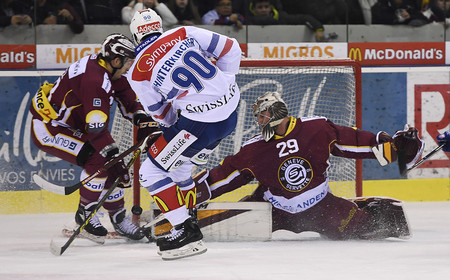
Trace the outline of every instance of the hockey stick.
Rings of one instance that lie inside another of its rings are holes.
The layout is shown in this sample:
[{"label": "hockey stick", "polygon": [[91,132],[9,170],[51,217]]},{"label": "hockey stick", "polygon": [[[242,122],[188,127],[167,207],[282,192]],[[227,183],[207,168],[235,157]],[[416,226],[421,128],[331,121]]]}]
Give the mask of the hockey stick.
[{"label": "hockey stick", "polygon": [[[113,184],[98,202],[94,209],[90,214],[85,220],[84,223],[77,228],[68,240],[63,246],[58,246],[52,239],[50,245],[50,250],[53,255],[59,256],[63,254],[71,244],[74,240],[81,232],[84,228],[90,221],[100,208],[109,196],[113,192],[120,182],[120,177],[115,180]],[[134,153],[133,156],[128,163],[127,166],[129,168],[133,165],[136,160],[140,155],[146,144],[146,141],[142,141]],[[156,134],[150,134],[145,140],[149,137]]]},{"label": "hockey stick", "polygon": [[153,133],[148,136],[142,141],[134,145],[107,163],[102,167],[95,172],[90,175],[74,185],[70,186],[61,186],[47,181],[37,174],[34,174],[33,177],[34,182],[41,188],[54,193],[62,195],[67,195],[71,194],[77,190],[82,186],[98,176],[100,174],[108,169],[137,149],[141,149],[142,150],[141,145],[146,144],[149,139],[154,137],[157,135],[162,133],[161,130]]},{"label": "hockey stick", "polygon": [[420,161],[417,162],[409,168],[403,170],[403,174],[401,169],[400,171],[401,175],[404,176],[411,170],[417,167],[427,160],[429,158],[442,149],[445,145],[445,143],[442,144],[423,157]]}]

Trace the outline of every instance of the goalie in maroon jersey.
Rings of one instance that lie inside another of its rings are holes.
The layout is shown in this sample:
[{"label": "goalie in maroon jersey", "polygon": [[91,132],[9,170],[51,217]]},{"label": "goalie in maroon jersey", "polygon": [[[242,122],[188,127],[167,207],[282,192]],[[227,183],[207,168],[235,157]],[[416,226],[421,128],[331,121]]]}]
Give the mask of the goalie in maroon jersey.
[{"label": "goalie in maroon jersey", "polygon": [[[221,165],[209,171],[209,176],[198,176],[197,191],[203,195],[208,192],[212,199],[248,183],[254,179],[259,180],[259,186],[251,196],[247,197],[245,201],[269,201],[272,205],[272,230],[287,230],[297,233],[308,231],[316,232],[331,239],[377,239],[391,237],[406,238],[410,236],[410,230],[400,201],[394,199],[373,197],[369,198],[346,199],[336,196],[331,193],[327,176],[330,155],[349,158],[376,158],[371,148],[382,143],[390,143],[390,162],[395,160],[396,151],[403,151],[406,156],[406,164],[416,161],[423,150],[423,142],[417,136],[417,130],[413,128],[398,132],[392,137],[384,132],[375,133],[337,125],[324,117],[311,117],[299,118],[289,117],[286,105],[277,92],[267,92],[256,100],[253,106],[253,112],[262,133],[248,140],[237,154],[225,157]],[[205,201],[201,197],[198,202]]]}]

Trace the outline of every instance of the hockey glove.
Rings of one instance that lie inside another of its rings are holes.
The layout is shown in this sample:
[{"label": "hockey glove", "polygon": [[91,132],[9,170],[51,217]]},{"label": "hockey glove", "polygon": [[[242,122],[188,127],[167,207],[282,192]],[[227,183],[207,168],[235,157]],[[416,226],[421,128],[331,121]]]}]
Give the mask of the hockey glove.
[{"label": "hockey glove", "polygon": [[133,115],[133,124],[137,126],[138,127],[137,138],[137,142],[139,143],[144,140],[147,136],[156,131],[160,131],[159,124],[156,122],[142,110],[137,110]]},{"label": "hockey glove", "polygon": [[[130,177],[127,166],[125,164],[123,160],[121,160],[107,170],[108,177],[108,181],[114,181],[118,178],[120,178],[120,183],[117,187],[126,188],[131,187]],[[114,158],[110,159],[113,160]]]},{"label": "hockey glove", "polygon": [[450,131],[447,131],[442,134],[438,135],[437,138],[439,145],[446,144],[443,147],[443,151],[448,152],[450,152]]},{"label": "hockey glove", "polygon": [[406,124],[403,131],[398,131],[394,134],[393,139],[393,147],[396,151],[398,156],[398,161],[400,173],[402,176],[406,174],[408,168],[412,166],[421,156],[424,148],[424,141],[419,138],[417,129]]}]

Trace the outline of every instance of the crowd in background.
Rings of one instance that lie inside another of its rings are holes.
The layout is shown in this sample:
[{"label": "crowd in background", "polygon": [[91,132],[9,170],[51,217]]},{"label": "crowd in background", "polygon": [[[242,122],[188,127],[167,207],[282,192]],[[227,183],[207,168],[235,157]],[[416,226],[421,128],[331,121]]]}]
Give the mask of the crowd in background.
[{"label": "crowd in background", "polygon": [[323,25],[338,24],[386,24],[390,25],[401,24],[415,26],[419,26],[435,22],[440,23],[447,27],[450,22],[450,0],[300,0],[152,0],[2,0],[0,5],[0,27],[11,25],[67,24],[74,33],[82,33],[85,24],[129,24],[132,17],[135,12],[144,8],[152,8],[161,16],[165,29],[178,25],[230,25],[238,29],[246,25],[274,25],[278,24],[297,25],[305,25],[315,32],[316,41],[324,41]]}]

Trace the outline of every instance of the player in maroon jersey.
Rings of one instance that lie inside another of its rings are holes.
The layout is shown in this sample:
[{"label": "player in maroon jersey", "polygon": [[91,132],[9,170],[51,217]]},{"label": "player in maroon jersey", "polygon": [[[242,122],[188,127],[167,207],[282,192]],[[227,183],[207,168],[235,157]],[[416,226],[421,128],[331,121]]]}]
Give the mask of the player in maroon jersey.
[{"label": "player in maroon jersey", "polygon": [[[129,69],[135,58],[134,45],[128,37],[116,33],[108,36],[104,41],[100,53],[84,57],[67,68],[54,84],[45,83],[39,90],[33,99],[30,108],[32,116],[31,136],[36,146],[43,151],[83,168],[81,177],[85,178],[99,169],[118,154],[119,150],[108,129],[110,112],[113,100],[116,100],[124,117],[135,122],[148,118],[124,75]],[[81,225],[95,206],[103,190],[109,188],[116,179],[120,176],[122,187],[130,185],[130,179],[127,168],[122,160],[115,165],[92,180],[80,189],[80,205],[75,217],[76,222]],[[123,188],[119,188],[102,204],[108,211],[112,222],[117,233],[126,237],[138,240],[144,237],[143,231],[134,225],[125,217],[124,198]],[[91,235],[87,236],[102,243],[107,232],[95,215],[84,229]]]},{"label": "player in maroon jersey", "polygon": [[[331,194],[327,174],[330,155],[349,158],[375,158],[371,148],[381,143],[391,143],[393,155],[398,150],[406,150],[407,163],[417,160],[423,149],[423,143],[417,136],[417,130],[413,128],[396,133],[393,138],[384,132],[375,133],[337,125],[324,117],[315,117],[299,118],[289,117],[286,105],[277,92],[268,92],[257,99],[253,107],[253,112],[262,133],[248,140],[237,154],[225,157],[221,165],[209,171],[206,181],[197,182],[197,191],[202,194],[210,192],[212,199],[248,183],[255,178],[260,183],[256,191],[245,201],[269,201],[272,205],[273,231],[283,229],[298,233],[306,231],[316,232],[331,239],[349,239],[353,238],[372,239],[395,237],[405,238],[410,236],[410,230],[400,201],[386,198],[375,198],[345,199]],[[208,186],[208,191],[203,191]]]}]

